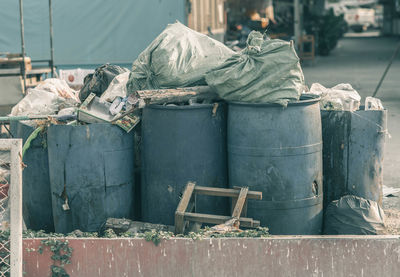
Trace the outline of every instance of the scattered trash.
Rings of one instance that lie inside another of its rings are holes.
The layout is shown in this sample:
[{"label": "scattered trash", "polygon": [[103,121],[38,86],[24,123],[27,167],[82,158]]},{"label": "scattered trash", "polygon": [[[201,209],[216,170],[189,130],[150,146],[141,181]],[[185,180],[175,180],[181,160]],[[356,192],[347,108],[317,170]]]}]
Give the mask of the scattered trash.
[{"label": "scattered trash", "polygon": [[321,96],[320,106],[322,110],[352,111],[359,110],[360,106],[361,97],[356,90],[354,90],[350,84],[339,84],[329,89],[325,87],[318,83],[313,83],[308,93],[317,95]]},{"label": "scattered trash", "polygon": [[62,80],[51,78],[41,83],[33,89],[29,89],[26,96],[17,104],[13,108],[11,112],[12,117],[13,116],[47,115],[54,115],[60,110],[64,108],[76,106],[78,105],[80,101],[76,96],[74,91],[68,87],[68,85]]},{"label": "scattered trash", "polygon": [[95,95],[100,97],[107,88],[114,78],[119,75],[128,71],[128,69],[115,65],[106,64],[97,68],[93,74],[90,74],[85,77],[83,86],[79,93],[79,97],[82,102],[90,95],[90,93],[94,93]]},{"label": "scattered trash", "polygon": [[301,93],[304,89],[304,76],[300,64],[299,59],[296,53],[292,42],[287,42],[280,40],[265,40],[261,33],[254,31],[250,33],[247,42],[247,47],[242,52],[237,53],[227,60],[219,67],[212,70],[206,75],[207,84],[217,92],[221,98],[231,101],[238,101],[256,103],[276,103],[286,106],[289,101],[294,101],[299,99]]},{"label": "scattered trash", "polygon": [[100,97],[100,101],[104,101],[113,102],[115,98],[120,97],[125,98],[127,95],[127,90],[126,85],[128,81],[130,73],[129,71],[118,75],[112,80],[108,87]]},{"label": "scattered trash", "polygon": [[210,228],[211,233],[212,232],[221,234],[229,232],[241,232],[243,231],[239,229],[240,223],[239,219],[235,218],[233,218],[229,220],[222,224],[216,225]]},{"label": "scattered trash", "polygon": [[192,30],[179,22],[167,26],[165,30],[140,54],[137,60],[133,62],[132,70],[127,86],[129,95],[138,90],[151,89],[185,87],[199,85],[205,85],[204,75],[210,70],[220,65],[228,58],[235,53],[223,44],[205,35]]},{"label": "scattered trash", "polygon": [[398,197],[394,194],[400,193],[400,188],[386,187],[388,186],[383,185],[382,188],[383,192],[383,196],[386,197]]},{"label": "scattered trash", "polygon": [[122,115],[118,113],[114,115],[110,113],[110,109],[112,104],[108,102],[100,102],[99,98],[92,92],[87,99],[81,105],[78,110],[78,120],[83,122],[90,123],[113,123],[117,125],[123,129],[127,132],[129,132],[138,124],[140,120],[139,116],[130,113]]},{"label": "scattered trash", "polygon": [[155,224],[143,222],[135,221],[123,218],[122,219],[116,218],[108,218],[101,228],[100,233],[104,233],[105,230],[112,229],[115,233],[115,234],[119,235],[123,233],[131,233],[129,234],[144,233],[150,231],[155,231],[174,232],[174,226],[165,225],[161,224]]},{"label": "scattered trash", "polygon": [[385,234],[385,227],[384,222],[385,218],[383,209],[379,206],[377,202],[352,195],[346,195],[337,200],[331,202],[328,206],[325,213],[324,234],[329,235],[370,235]]},{"label": "scattered trash", "polygon": [[370,97],[366,97],[365,102],[365,110],[384,110],[384,108],[382,104],[380,99],[372,97],[368,96]]}]

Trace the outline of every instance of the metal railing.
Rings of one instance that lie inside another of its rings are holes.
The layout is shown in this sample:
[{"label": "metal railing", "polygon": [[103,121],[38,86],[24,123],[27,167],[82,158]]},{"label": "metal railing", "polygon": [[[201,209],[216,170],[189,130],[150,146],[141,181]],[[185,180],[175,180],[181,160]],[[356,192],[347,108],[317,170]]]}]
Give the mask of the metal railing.
[{"label": "metal railing", "polygon": [[0,139],[0,224],[1,228],[0,249],[0,277],[6,276],[17,277],[22,277],[22,190],[22,161],[21,157],[22,149],[22,139]]}]

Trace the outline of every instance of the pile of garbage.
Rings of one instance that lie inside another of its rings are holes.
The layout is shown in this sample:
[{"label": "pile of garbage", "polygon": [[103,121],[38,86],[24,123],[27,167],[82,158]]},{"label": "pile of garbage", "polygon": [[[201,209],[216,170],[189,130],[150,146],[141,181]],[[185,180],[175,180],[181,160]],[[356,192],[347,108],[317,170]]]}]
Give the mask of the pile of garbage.
[{"label": "pile of garbage", "polygon": [[[51,124],[78,125],[96,123],[106,123],[115,124],[130,133],[140,121],[142,108],[149,104],[170,105],[191,105],[208,104],[225,100],[252,103],[273,103],[285,107],[291,102],[299,101],[302,93],[313,94],[321,97],[320,105],[322,110],[355,112],[361,108],[361,95],[349,84],[339,84],[329,89],[315,82],[307,92],[301,65],[292,42],[273,39],[254,31],[249,34],[246,48],[237,53],[212,38],[194,31],[177,22],[168,26],[138,57],[133,63],[131,70],[116,65],[104,64],[84,78],[83,87],[78,91],[72,90],[64,80],[52,78],[47,79],[34,88],[28,90],[26,95],[12,110],[8,120],[24,120],[41,119],[50,120]],[[329,204],[325,226],[326,232],[333,234],[379,234],[383,227],[383,212],[376,202],[353,196],[346,196]],[[122,226],[118,233],[159,228],[163,232],[170,232],[169,227],[142,225],[131,222]],[[381,100],[368,96],[365,101],[365,110],[384,110]],[[205,230],[203,234],[220,233],[220,229]],[[0,184],[6,175],[0,167]],[[266,235],[266,230],[260,229],[260,234]]]},{"label": "pile of garbage", "polygon": [[[304,92],[307,93],[317,95],[321,97],[320,105],[322,110],[349,111],[353,112],[359,110],[361,102],[361,97],[357,91],[349,84],[339,84],[331,88],[327,88],[322,85],[318,83],[314,83],[308,92]],[[366,97],[365,102],[365,110],[382,110],[384,109],[380,99],[372,97]]]}]

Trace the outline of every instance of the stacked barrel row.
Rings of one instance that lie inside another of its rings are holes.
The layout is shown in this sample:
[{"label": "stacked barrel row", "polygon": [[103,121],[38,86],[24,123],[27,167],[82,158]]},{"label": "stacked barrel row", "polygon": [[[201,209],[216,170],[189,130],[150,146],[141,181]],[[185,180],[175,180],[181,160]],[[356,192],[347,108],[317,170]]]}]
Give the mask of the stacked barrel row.
[{"label": "stacked barrel row", "polygon": [[[135,150],[134,132],[127,134],[115,126],[104,124],[94,124],[83,126],[51,126],[47,131],[36,138],[24,157],[27,167],[24,171],[24,216],[28,228],[67,233],[77,228],[83,231],[97,231],[107,217],[126,217],[149,222],[173,225],[175,211],[186,184],[190,181],[202,186],[221,187],[248,186],[250,190],[262,191],[263,200],[249,200],[247,216],[261,221],[261,225],[269,228],[271,234],[322,234],[323,204],[336,199],[349,192],[361,196],[367,194],[379,199],[381,188],[374,183],[381,183],[382,176],[381,163],[384,142],[382,138],[386,124],[386,111],[362,111],[355,115],[349,112],[333,115],[339,112],[323,112],[322,123],[318,97],[304,94],[299,101],[290,103],[285,107],[273,104],[223,103],[176,106],[172,105],[149,105],[143,111],[141,129],[140,178],[135,180],[134,172]],[[204,196],[196,198],[197,212],[213,214],[228,215],[230,211],[228,199]],[[15,135],[25,139],[33,129],[22,123],[13,128]],[[350,123],[343,118],[352,118]],[[323,145],[324,140],[324,160],[322,155]],[[368,149],[377,154],[368,154]]]}]

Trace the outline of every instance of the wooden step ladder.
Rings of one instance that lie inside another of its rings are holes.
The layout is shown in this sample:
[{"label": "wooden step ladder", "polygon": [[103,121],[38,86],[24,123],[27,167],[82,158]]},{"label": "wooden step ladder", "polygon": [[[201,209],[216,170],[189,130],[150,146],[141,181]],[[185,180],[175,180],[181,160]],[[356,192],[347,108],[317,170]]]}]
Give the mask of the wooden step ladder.
[{"label": "wooden step ladder", "polygon": [[[193,182],[189,182],[186,187],[182,197],[175,213],[175,233],[180,234],[184,233],[185,229],[189,222],[213,224],[222,224],[233,218],[239,220],[240,226],[252,228],[260,226],[260,221],[249,218],[246,217],[247,209],[247,200],[250,199],[262,200],[262,192],[254,191],[249,191],[248,187],[235,187],[232,189],[228,189],[211,187],[197,186]],[[204,195],[226,197],[232,198],[232,208],[233,206],[232,216],[228,216],[205,214],[195,213],[195,194]]]}]

